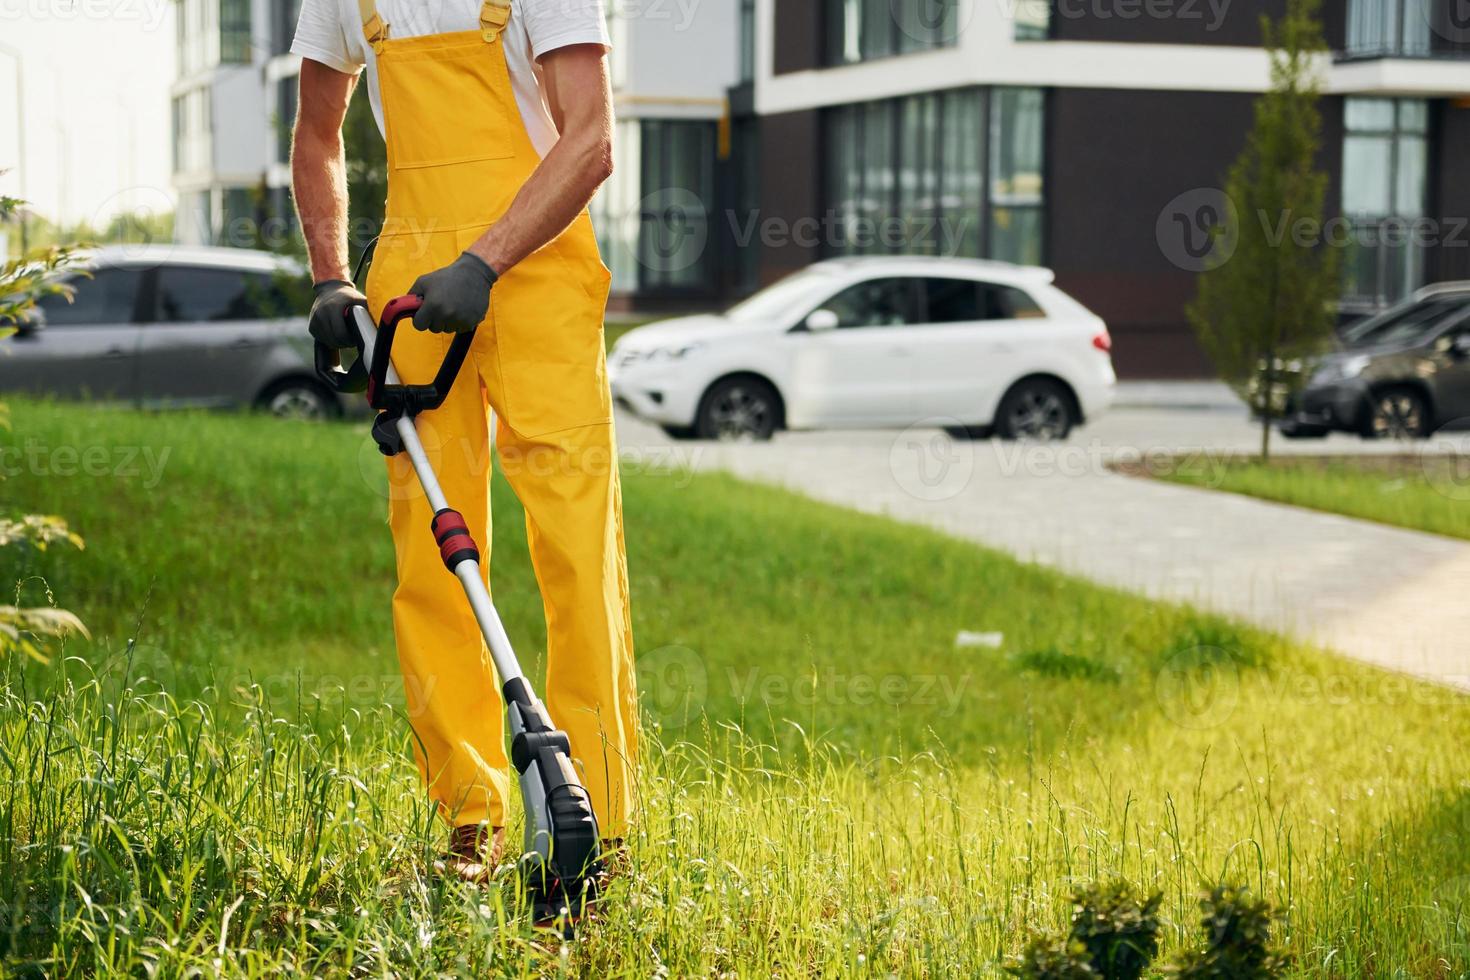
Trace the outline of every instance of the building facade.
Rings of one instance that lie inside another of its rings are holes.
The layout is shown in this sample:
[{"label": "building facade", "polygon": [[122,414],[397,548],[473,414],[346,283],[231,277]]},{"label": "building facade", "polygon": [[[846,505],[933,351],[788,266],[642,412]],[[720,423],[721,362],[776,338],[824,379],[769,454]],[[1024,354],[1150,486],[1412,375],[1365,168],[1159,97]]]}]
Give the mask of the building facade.
[{"label": "building facade", "polygon": [[289,181],[284,164],[289,147],[288,123],[294,116],[296,60],[287,54],[299,0],[179,0],[176,19],[178,76],[171,89],[173,185],[177,197],[176,236],[182,243],[252,245],[281,232],[272,226],[286,222],[271,209],[286,204],[282,196]]},{"label": "building facade", "polygon": [[[1253,101],[1270,83],[1259,18],[1283,14],[1286,0],[1007,0],[756,0],[745,18],[752,77],[731,92],[735,157],[754,169],[729,181],[717,224],[746,256],[711,286],[729,296],[832,255],[908,252],[978,256],[1051,266],[1060,285],[1110,322],[1120,371],[1131,376],[1191,376],[1208,370],[1183,317],[1214,216],[1224,204],[1220,187],[1251,126]],[[1330,176],[1328,229],[1344,245],[1342,309],[1348,313],[1378,308],[1426,282],[1470,277],[1470,179],[1470,25],[1454,0],[1332,0],[1323,6],[1327,41],[1321,165]]]}]

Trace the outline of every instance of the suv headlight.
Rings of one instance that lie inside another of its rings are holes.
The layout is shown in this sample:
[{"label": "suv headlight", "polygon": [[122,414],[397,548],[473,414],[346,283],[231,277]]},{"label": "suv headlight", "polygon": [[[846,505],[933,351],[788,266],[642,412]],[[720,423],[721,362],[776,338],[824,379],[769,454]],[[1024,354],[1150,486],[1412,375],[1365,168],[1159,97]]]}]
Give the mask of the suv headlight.
[{"label": "suv headlight", "polygon": [[1372,360],[1368,355],[1356,355],[1349,357],[1331,360],[1321,365],[1313,375],[1312,384],[1330,384],[1355,378],[1363,372]]},{"label": "suv headlight", "polygon": [[644,356],[651,361],[666,360],[671,361],[681,359],[696,352],[704,347],[704,343],[697,342],[684,345],[654,348]]}]

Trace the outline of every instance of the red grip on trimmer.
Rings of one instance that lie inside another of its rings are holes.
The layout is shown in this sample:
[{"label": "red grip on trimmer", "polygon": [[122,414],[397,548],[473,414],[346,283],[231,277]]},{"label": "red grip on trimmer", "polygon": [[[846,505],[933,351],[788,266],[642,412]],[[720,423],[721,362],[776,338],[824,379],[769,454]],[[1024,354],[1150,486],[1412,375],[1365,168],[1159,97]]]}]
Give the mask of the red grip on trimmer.
[{"label": "red grip on trimmer", "polygon": [[436,541],[439,545],[442,559],[448,569],[452,571],[460,563],[467,560],[479,561],[480,555],[477,547],[462,515],[453,509],[445,509],[436,513],[431,522],[431,529]]},{"label": "red grip on trimmer", "polygon": [[423,300],[420,296],[409,294],[394,298],[385,304],[380,319],[380,325],[392,324],[416,312],[422,305]]}]

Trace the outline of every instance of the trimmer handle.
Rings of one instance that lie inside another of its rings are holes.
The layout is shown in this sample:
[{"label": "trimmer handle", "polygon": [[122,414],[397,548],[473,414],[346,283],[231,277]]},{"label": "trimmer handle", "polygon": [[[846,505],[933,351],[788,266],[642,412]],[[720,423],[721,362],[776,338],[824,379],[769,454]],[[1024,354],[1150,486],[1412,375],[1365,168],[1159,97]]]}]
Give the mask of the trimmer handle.
[{"label": "trimmer handle", "polygon": [[390,382],[391,352],[399,322],[412,315],[422,306],[422,297],[406,294],[385,304],[375,335],[371,341],[370,363],[364,364],[368,341],[361,334],[370,328],[359,324],[357,311],[366,307],[349,307],[347,314],[358,333],[358,358],[346,371],[336,364],[336,353],[318,342],[316,346],[316,364],[318,373],[329,386],[340,392],[357,392],[365,390],[370,407],[397,416],[412,416],[438,408],[446,398],[472,345],[475,334],[474,330],[456,334],[433,380],[427,384],[403,384],[395,377]]}]

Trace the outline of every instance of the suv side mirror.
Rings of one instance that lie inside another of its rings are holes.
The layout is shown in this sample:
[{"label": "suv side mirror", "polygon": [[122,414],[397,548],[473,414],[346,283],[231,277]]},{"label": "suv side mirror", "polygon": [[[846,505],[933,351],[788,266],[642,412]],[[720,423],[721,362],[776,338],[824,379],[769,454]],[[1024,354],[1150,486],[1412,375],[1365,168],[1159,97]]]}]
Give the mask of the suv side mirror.
[{"label": "suv side mirror", "polygon": [[836,329],[840,324],[840,319],[837,313],[828,309],[818,309],[809,314],[803,322],[807,330],[814,332],[821,332]]}]

